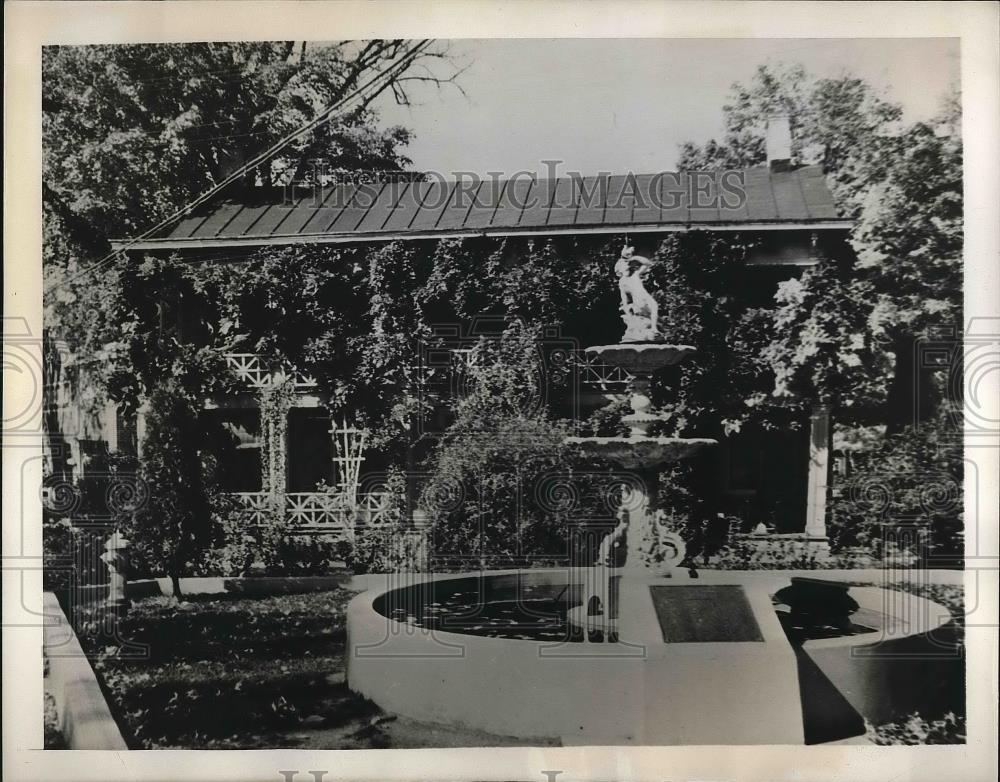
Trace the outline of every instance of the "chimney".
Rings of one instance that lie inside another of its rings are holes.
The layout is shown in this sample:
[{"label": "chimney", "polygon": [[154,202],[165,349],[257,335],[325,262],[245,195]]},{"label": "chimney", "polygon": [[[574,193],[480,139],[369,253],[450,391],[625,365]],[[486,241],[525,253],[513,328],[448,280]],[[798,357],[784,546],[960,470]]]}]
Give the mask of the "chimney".
[{"label": "chimney", "polygon": [[789,115],[776,115],[768,118],[766,128],[766,151],[768,166],[773,171],[786,171],[791,169],[791,163],[792,155],[791,151],[792,143]]}]

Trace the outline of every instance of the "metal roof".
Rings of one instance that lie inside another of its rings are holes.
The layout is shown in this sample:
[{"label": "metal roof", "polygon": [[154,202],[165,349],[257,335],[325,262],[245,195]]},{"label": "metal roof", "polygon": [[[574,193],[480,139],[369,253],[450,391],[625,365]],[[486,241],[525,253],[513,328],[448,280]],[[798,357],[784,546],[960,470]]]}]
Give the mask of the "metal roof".
[{"label": "metal roof", "polygon": [[477,183],[438,180],[334,185],[323,188],[251,192],[240,197],[224,196],[207,204],[152,237],[136,242],[116,242],[119,247],[141,249],[431,238],[484,235],[538,235],[696,230],[846,229],[851,222],[839,215],[819,165],[778,172],[762,166],[699,178],[675,173],[586,177],[485,179]]}]

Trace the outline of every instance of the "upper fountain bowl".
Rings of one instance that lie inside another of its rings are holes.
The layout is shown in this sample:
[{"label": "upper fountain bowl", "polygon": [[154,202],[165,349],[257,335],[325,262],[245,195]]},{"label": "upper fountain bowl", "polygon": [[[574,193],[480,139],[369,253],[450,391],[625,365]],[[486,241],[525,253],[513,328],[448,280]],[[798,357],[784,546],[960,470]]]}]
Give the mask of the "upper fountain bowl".
[{"label": "upper fountain bowl", "polygon": [[676,364],[695,351],[694,346],[645,342],[637,343],[619,343],[611,345],[593,346],[586,348],[586,353],[598,356],[602,362],[622,368],[634,374],[651,374],[662,368]]}]

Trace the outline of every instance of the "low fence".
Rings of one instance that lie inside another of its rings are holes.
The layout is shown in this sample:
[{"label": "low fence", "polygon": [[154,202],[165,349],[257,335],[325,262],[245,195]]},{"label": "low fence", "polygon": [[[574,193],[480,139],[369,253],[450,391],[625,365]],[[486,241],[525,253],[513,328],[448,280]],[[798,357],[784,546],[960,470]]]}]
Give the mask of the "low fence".
[{"label": "low fence", "polygon": [[[388,569],[426,570],[428,565],[429,531],[424,515],[414,513],[411,525],[400,525],[399,510],[390,492],[371,492],[359,494],[354,504],[345,500],[343,495],[315,492],[295,492],[284,494],[284,520],[295,533],[316,537],[328,542],[346,542],[359,545],[355,555],[356,564],[362,564],[368,558]],[[272,512],[272,497],[262,492],[233,494],[241,502],[248,525],[266,525]]]},{"label": "low fence", "polygon": [[[322,492],[289,492],[284,495],[284,512],[286,521],[305,532],[318,532],[348,538],[352,532],[356,519],[369,526],[378,526],[393,521],[389,494],[384,492],[372,492],[359,495],[354,503],[349,502],[341,495]],[[272,496],[265,492],[242,492],[231,494],[240,502],[249,524],[266,524],[272,509]]]}]

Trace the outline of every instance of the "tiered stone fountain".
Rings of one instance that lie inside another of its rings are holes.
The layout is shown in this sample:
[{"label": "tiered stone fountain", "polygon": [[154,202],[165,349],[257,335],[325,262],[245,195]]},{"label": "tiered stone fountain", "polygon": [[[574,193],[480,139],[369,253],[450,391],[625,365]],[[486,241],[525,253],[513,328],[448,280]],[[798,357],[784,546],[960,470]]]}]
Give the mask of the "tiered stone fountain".
[{"label": "tiered stone fountain", "polygon": [[[931,644],[929,633],[948,620],[945,608],[905,593],[849,588],[859,628],[837,615],[843,631],[792,644],[779,619],[776,601],[789,592],[789,575],[702,571],[696,580],[681,564],[685,553],[682,539],[661,525],[656,512],[658,468],[716,443],[712,440],[652,436],[649,429],[659,419],[648,394],[653,373],[692,354],[693,347],[670,344],[659,335],[657,305],[642,283],[650,262],[626,248],[617,264],[626,332],[620,344],[587,348],[604,362],[625,368],[633,375],[628,436],[571,438],[582,451],[638,475],[639,481],[629,480],[619,526],[604,539],[595,565],[576,571],[549,569],[432,574],[401,574],[353,599],[348,609],[348,685],[391,712],[433,722],[455,723],[506,736],[559,738],[564,744],[791,744],[845,737],[864,730],[858,714],[898,697],[891,684],[902,680],[897,669],[877,671],[850,652],[852,646],[870,646],[907,616],[904,643]],[[841,726],[829,714],[844,701],[823,676],[834,679],[852,701]],[[820,713],[824,737],[806,731],[803,714]],[[792,624],[803,616],[801,587],[791,590]],[[625,540],[625,566],[615,568],[611,550]],[[899,610],[885,610],[889,594],[906,601]],[[829,592],[831,585],[813,580],[808,589]]]},{"label": "tiered stone fountain", "polygon": [[[714,439],[650,436],[650,428],[663,417],[654,409],[649,393],[653,374],[662,368],[676,364],[695,352],[694,347],[667,343],[659,332],[657,303],[645,288],[643,280],[651,262],[626,245],[615,267],[619,282],[622,318],[627,330],[618,344],[587,347],[586,351],[604,363],[622,368],[632,376],[629,387],[631,412],[621,419],[630,430],[628,436],[606,437],[575,437],[567,439],[584,453],[639,475],[640,481],[626,489],[622,505],[622,523],[603,541],[593,575],[586,579],[583,605],[572,612],[570,619],[587,630],[599,632],[602,640],[613,640],[617,635],[616,613],[624,617],[632,613],[630,605],[612,606],[612,580],[621,577],[629,581],[657,577],[681,577],[678,567],[684,558],[685,546],[679,535],[665,528],[657,512],[658,474],[661,466],[690,456],[705,447],[718,444]],[[624,539],[626,544],[625,566],[621,573],[609,566],[613,549]]]}]

